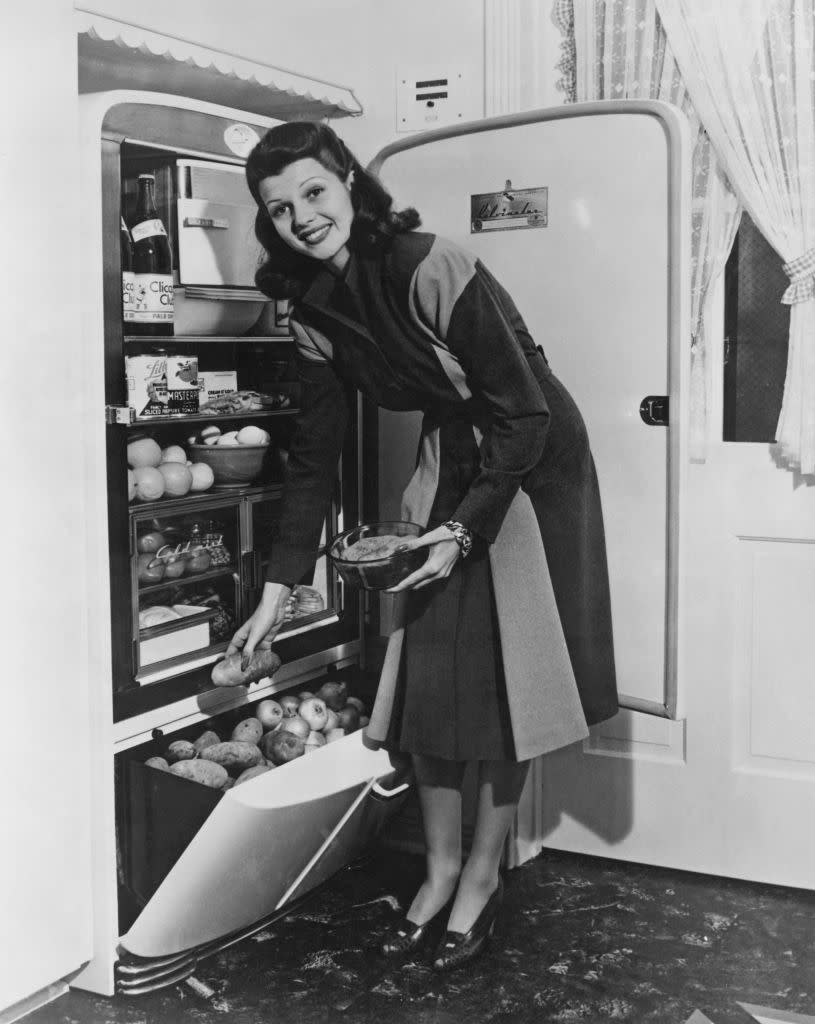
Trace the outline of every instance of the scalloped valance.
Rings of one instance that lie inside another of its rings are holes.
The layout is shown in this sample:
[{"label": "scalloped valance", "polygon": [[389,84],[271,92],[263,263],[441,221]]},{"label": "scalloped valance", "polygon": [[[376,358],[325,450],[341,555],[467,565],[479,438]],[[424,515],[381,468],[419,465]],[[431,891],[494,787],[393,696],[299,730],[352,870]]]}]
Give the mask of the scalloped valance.
[{"label": "scalloped valance", "polygon": [[84,11],[77,11],[79,59],[79,91],[83,93],[122,89],[144,90],[184,96],[281,120],[336,118],[362,115],[362,108],[352,91],[348,88],[245,59]]}]

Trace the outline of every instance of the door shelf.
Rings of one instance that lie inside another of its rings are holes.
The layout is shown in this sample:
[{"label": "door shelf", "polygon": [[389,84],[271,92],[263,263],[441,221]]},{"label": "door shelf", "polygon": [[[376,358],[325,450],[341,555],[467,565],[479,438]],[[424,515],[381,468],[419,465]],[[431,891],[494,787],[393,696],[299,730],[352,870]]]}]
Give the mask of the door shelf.
[{"label": "door shelf", "polygon": [[123,340],[126,345],[171,346],[179,343],[200,345],[225,344],[265,344],[269,343],[282,344],[291,344],[294,340],[292,334],[286,330],[275,334],[230,336],[224,335],[170,335],[163,337],[159,336],[151,337],[125,334]]}]

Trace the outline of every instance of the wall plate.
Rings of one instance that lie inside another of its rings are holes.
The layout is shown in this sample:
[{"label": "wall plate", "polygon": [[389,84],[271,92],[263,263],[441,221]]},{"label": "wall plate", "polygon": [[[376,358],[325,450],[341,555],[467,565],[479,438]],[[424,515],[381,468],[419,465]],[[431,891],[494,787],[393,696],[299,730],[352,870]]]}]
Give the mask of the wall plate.
[{"label": "wall plate", "polygon": [[434,67],[398,69],[396,87],[397,108],[396,115],[396,131],[426,130],[478,118],[482,113],[479,97],[472,95],[473,76],[464,67],[438,65]]}]

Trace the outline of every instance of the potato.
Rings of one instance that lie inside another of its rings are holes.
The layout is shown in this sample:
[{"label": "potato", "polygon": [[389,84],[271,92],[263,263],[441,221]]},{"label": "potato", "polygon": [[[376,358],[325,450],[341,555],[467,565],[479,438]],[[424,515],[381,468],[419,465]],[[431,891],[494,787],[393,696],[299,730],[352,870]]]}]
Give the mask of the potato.
[{"label": "potato", "polygon": [[226,768],[211,761],[196,759],[179,761],[171,766],[169,770],[174,774],[212,788],[221,788],[229,777]]},{"label": "potato", "polygon": [[248,684],[259,680],[267,676],[271,677],[281,665],[280,657],[269,649],[255,650],[250,660],[248,668],[245,672],[241,670],[241,653],[234,654],[226,657],[214,665],[211,674],[212,683],[217,686],[231,686]]},{"label": "potato", "polygon": [[228,741],[212,745],[200,752],[199,759],[209,760],[223,766],[227,769],[234,770],[239,772],[262,763],[263,757],[258,747],[253,744],[242,741]]},{"label": "potato", "polygon": [[244,770],[237,778],[235,781],[236,786],[240,784],[265,773],[271,770],[271,768],[268,764],[263,763]]},{"label": "potato", "polygon": [[170,764],[180,761],[193,759],[196,755],[196,750],[191,742],[184,740],[177,740],[170,743],[167,749],[167,760]]},{"label": "potato", "polygon": [[169,762],[164,758],[159,756],[155,756],[147,759],[144,763],[147,766],[167,771],[169,768]]},{"label": "potato", "polygon": [[215,744],[221,742],[220,738],[217,733],[211,730],[207,730],[194,741],[193,746],[197,754],[207,747]]},{"label": "potato", "polygon": [[253,717],[242,720],[236,725],[231,734],[231,740],[236,741],[243,741],[257,745],[263,734],[263,727],[257,718]]}]

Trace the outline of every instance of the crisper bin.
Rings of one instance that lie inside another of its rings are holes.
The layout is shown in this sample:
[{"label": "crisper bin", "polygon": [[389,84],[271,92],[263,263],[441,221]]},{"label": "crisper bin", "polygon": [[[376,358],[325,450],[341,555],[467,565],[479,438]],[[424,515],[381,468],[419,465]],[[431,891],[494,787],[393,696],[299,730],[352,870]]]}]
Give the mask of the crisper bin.
[{"label": "crisper bin", "polygon": [[140,957],[162,957],[190,950],[240,930],[264,918],[321,883],[355,857],[375,837],[407,793],[407,763],[381,749],[370,749],[360,730],[226,791],[217,791],[130,759],[125,766],[129,826],[123,866],[132,896],[144,907],[121,940],[123,949]]}]

